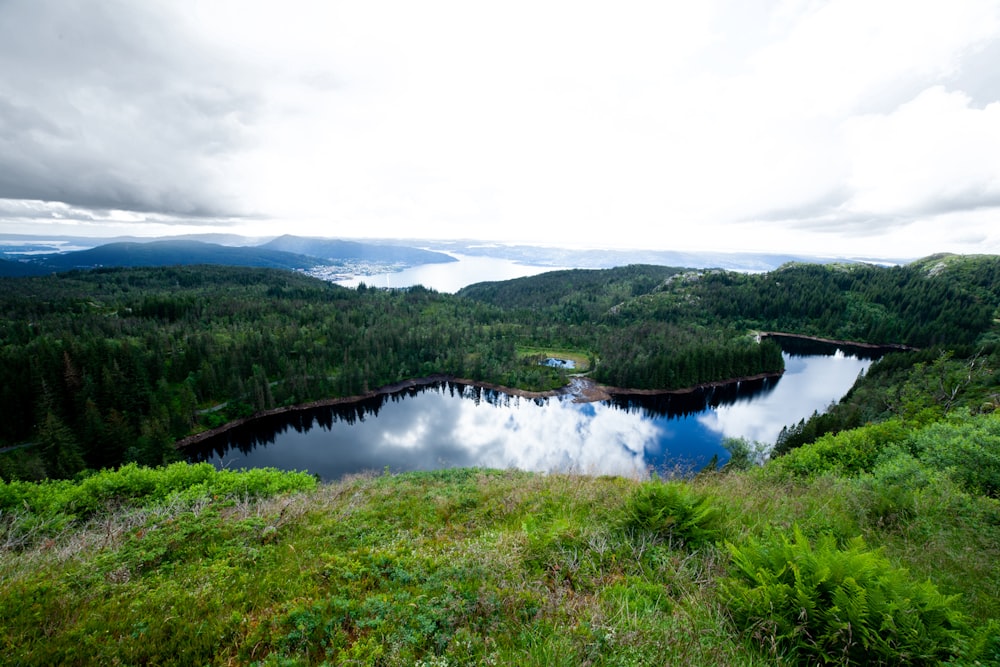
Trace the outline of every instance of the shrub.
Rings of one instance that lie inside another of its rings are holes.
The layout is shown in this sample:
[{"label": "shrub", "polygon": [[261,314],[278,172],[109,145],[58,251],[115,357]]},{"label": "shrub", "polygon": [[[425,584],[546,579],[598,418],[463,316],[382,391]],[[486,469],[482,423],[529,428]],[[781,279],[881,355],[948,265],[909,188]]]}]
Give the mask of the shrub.
[{"label": "shrub", "polygon": [[908,431],[900,421],[891,420],[838,433],[824,435],[813,443],[795,449],[785,455],[772,460],[767,467],[768,472],[779,477],[812,477],[828,473],[851,476],[872,470],[884,448],[906,440]]},{"label": "shrub", "polygon": [[652,532],[671,540],[676,540],[690,546],[695,546],[717,538],[719,532],[720,512],[711,496],[694,491],[689,485],[679,482],[664,483],[654,481],[641,484],[626,502],[623,511],[623,524],[628,528]]},{"label": "shrub", "polygon": [[856,493],[852,495],[852,500],[869,525],[880,527],[894,527],[912,519],[916,513],[918,495],[938,481],[937,473],[908,453],[897,447],[888,447],[871,474],[862,476],[855,481]]},{"label": "shrub", "polygon": [[912,436],[912,447],[917,457],[932,467],[944,470],[968,492],[1000,498],[1000,415],[971,416],[967,411],[958,411],[948,420],[927,426]]},{"label": "shrub", "polygon": [[861,538],[854,538],[841,550],[832,537],[819,538],[814,548],[797,527],[792,540],[781,534],[758,541],[750,539],[743,546],[727,545],[732,555],[733,576],[722,580],[721,589],[734,620],[740,629],[772,649],[801,662],[851,665],[870,664],[926,664],[945,660],[956,654],[964,642],[967,627],[963,616],[952,607],[957,596],[944,596],[930,582],[914,582],[905,570],[894,568],[880,552],[868,550]]},{"label": "shrub", "polygon": [[102,470],[78,481],[66,480],[47,480],[39,483],[23,482],[0,482],[0,544],[23,545],[42,534],[50,535],[60,532],[75,521],[87,519],[105,510],[113,510],[123,505],[142,506],[174,501],[195,502],[201,499],[263,497],[289,492],[315,489],[317,482],[315,478],[305,473],[263,469],[244,471],[217,470],[208,463],[192,464],[181,462],[158,468],[151,468],[128,464],[116,470]]}]

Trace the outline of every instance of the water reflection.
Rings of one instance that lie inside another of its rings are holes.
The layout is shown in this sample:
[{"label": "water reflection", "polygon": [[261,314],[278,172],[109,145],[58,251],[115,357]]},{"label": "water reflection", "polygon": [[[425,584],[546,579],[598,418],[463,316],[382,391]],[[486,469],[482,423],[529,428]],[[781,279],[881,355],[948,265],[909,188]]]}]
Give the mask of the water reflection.
[{"label": "water reflection", "polygon": [[191,460],[211,462],[218,467],[272,467],[313,472],[326,481],[364,470],[406,471],[469,466],[646,477],[652,470],[663,476],[701,469],[714,458],[721,464],[729,458],[721,443],[724,437],[740,437],[772,443],[783,425],[794,423],[842,396],[871,361],[840,352],[830,355],[785,355],[787,371],[782,378],[751,381],[677,395],[619,397],[604,403],[576,403],[573,398],[525,399],[490,390],[454,383],[405,390],[343,406],[310,409],[255,420],[186,452]]},{"label": "water reflection", "polygon": [[574,403],[571,398],[524,399],[475,387],[449,383],[371,399],[346,408],[322,408],[262,419],[233,430],[189,453],[191,460],[207,460],[220,467],[272,467],[307,470],[327,480],[364,470],[389,468],[394,471],[473,466],[548,471],[575,471],[633,476],[647,475],[648,448],[656,444],[658,433],[654,423],[602,403]]},{"label": "water reflection", "polygon": [[872,360],[846,354],[839,348],[833,355],[801,356],[785,354],[785,372],[780,381],[773,386],[770,392],[757,398],[738,401],[701,414],[696,418],[704,427],[725,437],[743,437],[748,440],[773,444],[784,426],[796,423],[816,412],[824,412],[850,389],[860,373],[866,371]]}]

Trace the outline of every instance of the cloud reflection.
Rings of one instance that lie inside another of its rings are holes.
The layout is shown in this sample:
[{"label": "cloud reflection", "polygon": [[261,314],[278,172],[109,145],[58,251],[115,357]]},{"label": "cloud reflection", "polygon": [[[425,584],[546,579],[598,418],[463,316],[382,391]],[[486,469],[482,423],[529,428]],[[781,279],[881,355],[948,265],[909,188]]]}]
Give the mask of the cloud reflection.
[{"label": "cloud reflection", "polygon": [[275,467],[288,470],[307,470],[329,481],[357,471],[389,469],[394,472],[471,466],[645,477],[654,469],[660,474],[701,469],[715,455],[722,464],[729,456],[720,444],[722,437],[741,437],[773,444],[782,426],[795,423],[843,396],[870,361],[839,353],[831,356],[786,356],[786,373],[778,382],[751,383],[694,394],[624,398],[612,403],[574,403],[570,398],[528,399],[454,383],[409,390],[368,399],[357,404],[298,411],[256,420],[187,451],[189,459],[208,461],[219,467]]},{"label": "cloud reflection", "polygon": [[551,399],[539,405],[532,401],[519,401],[514,409],[484,402],[460,401],[449,409],[444,403],[444,396],[428,395],[426,403],[435,403],[434,410],[454,414],[455,422],[451,432],[438,431],[422,445],[435,448],[441,440],[462,448],[482,466],[503,468],[508,467],[539,471],[559,471],[576,470],[580,472],[637,476],[646,474],[645,450],[659,438],[659,430],[653,422],[601,404],[580,405],[567,400]]},{"label": "cloud reflection", "polygon": [[823,412],[851,388],[859,375],[871,365],[871,360],[848,355],[838,349],[834,355],[795,356],[784,354],[786,369],[781,379],[768,394],[758,397],[740,400],[733,404],[718,407],[699,415],[698,420],[704,427],[725,437],[743,438],[770,444],[774,443],[783,427],[809,417],[815,411]]},{"label": "cloud reflection", "polygon": [[563,471],[645,477],[650,465],[646,452],[657,452],[663,429],[653,420],[637,412],[627,412],[602,403],[578,404],[568,399],[530,400],[449,384],[391,397],[381,404],[369,406],[368,420],[363,411],[341,410],[337,418],[319,413],[259,427],[254,433],[234,433],[191,454],[194,460],[207,460],[218,466],[247,467],[273,466],[284,469],[308,470],[327,480],[354,472],[387,468],[398,471],[465,466],[520,469],[545,472]]}]

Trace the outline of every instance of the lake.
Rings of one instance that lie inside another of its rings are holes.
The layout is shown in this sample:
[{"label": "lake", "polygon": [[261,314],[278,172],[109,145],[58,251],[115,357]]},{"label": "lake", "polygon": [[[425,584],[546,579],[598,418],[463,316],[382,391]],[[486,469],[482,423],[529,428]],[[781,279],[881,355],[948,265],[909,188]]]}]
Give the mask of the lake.
[{"label": "lake", "polygon": [[374,397],[353,404],[303,410],[255,420],[185,451],[190,461],[207,461],[219,468],[267,467],[308,471],[327,481],[367,470],[398,472],[456,467],[515,468],[543,472],[562,471],[646,478],[652,471],[663,476],[700,470],[714,458],[722,465],[729,457],[722,445],[723,438],[736,437],[772,444],[783,426],[795,423],[839,400],[872,362],[867,352],[830,346],[822,353],[785,352],[786,371],[782,377],[737,383],[687,393],[651,396],[619,395],[606,402],[580,402],[576,394],[544,399],[528,399],[458,383],[445,383]]}]

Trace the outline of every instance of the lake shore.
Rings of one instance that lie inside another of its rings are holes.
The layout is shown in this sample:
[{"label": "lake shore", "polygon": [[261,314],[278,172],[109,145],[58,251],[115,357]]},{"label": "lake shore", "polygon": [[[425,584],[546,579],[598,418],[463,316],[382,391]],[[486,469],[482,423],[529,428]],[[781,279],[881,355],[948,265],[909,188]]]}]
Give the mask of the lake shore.
[{"label": "lake shore", "polygon": [[[611,400],[615,397],[644,396],[684,395],[707,389],[727,386],[735,383],[777,378],[782,376],[783,370],[702,383],[679,389],[643,389],[615,387],[601,384],[583,375],[571,376],[570,383],[558,389],[538,392],[525,390],[443,374],[436,374],[389,384],[359,395],[325,399],[260,411],[248,417],[237,419],[212,429],[190,435],[175,442],[173,447],[181,449],[197,444],[257,419],[265,417],[330,406],[347,405],[376,397],[410,389],[443,383],[453,383],[495,391],[522,398],[535,399],[565,396],[573,396],[574,402],[594,402]],[[758,337],[784,338],[875,351],[908,351],[918,349],[901,344],[875,344],[826,338],[811,335],[766,331],[755,332]]]},{"label": "lake shore", "polygon": [[351,404],[413,388],[418,388],[436,384],[449,383],[471,386],[529,399],[574,396],[574,402],[584,403],[610,400],[615,396],[642,395],[646,396],[665,395],[682,395],[709,388],[729,385],[739,382],[781,377],[782,372],[770,372],[718,381],[708,382],[680,389],[640,389],[613,387],[601,384],[584,376],[572,376],[570,383],[558,389],[538,392],[525,390],[443,374],[438,374],[406,380],[386,385],[360,395],[323,399],[261,411],[247,417],[237,419],[217,427],[184,437],[173,444],[176,449],[183,449],[195,445],[260,418],[325,407]]},{"label": "lake shore", "polygon": [[[493,383],[477,381],[445,374],[436,374],[389,384],[359,395],[325,399],[260,411],[248,417],[237,419],[212,429],[190,435],[175,442],[173,447],[181,449],[197,444],[257,419],[265,417],[330,406],[347,405],[409,389],[444,383],[452,383],[476,387],[528,399],[536,399],[566,396],[573,396],[574,402],[594,402],[611,400],[615,397],[644,396],[685,395],[707,389],[728,386],[736,383],[778,378],[782,376],[783,370],[702,383],[678,389],[643,389],[616,387],[601,384],[583,375],[571,376],[570,383],[558,389],[538,392],[509,387]],[[918,349],[900,344],[876,344],[832,339],[809,335],[766,331],[756,332],[757,337],[785,338],[874,351],[906,351]]]},{"label": "lake shore", "polygon": [[890,351],[914,351],[920,349],[902,344],[876,344],[845,340],[826,338],[812,335],[767,331],[755,332],[759,338],[785,338],[801,340],[846,347],[851,347],[868,350],[889,352]]}]

